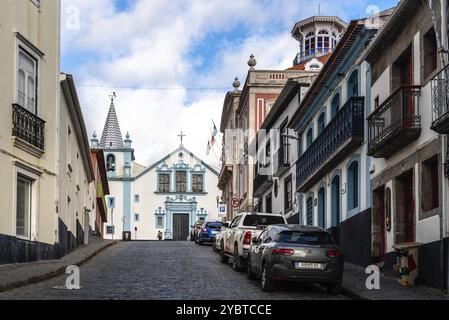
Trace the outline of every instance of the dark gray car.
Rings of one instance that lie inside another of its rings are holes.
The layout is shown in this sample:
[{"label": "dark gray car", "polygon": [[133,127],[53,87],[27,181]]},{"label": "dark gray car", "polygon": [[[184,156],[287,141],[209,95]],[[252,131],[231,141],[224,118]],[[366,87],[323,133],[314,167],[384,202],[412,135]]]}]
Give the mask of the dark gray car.
[{"label": "dark gray car", "polygon": [[274,225],[267,227],[257,238],[253,238],[249,256],[247,275],[249,279],[261,278],[262,291],[273,291],[274,283],[278,281],[292,281],[318,283],[326,287],[329,294],[339,294],[343,277],[344,262],[342,253],[329,232],[318,227],[294,225]]}]

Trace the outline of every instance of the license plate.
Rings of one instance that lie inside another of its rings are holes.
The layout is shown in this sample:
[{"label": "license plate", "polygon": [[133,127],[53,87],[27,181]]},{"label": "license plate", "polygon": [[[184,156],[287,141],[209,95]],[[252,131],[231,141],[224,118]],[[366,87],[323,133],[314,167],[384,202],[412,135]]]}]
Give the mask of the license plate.
[{"label": "license plate", "polygon": [[212,231],[211,234],[213,235],[215,235],[219,232],[217,231]]},{"label": "license plate", "polygon": [[295,265],[296,269],[314,270],[323,270],[323,264],[319,263],[312,263],[296,262]]}]

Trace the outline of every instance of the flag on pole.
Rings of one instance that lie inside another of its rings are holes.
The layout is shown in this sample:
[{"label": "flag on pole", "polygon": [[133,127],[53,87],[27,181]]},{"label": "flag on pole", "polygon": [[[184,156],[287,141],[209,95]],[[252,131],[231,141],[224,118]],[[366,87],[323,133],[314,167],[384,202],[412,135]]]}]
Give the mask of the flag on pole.
[{"label": "flag on pole", "polygon": [[208,142],[206,154],[208,156],[209,155],[211,150],[211,145],[209,140]]},{"label": "flag on pole", "polygon": [[212,119],[213,124],[213,128],[212,135],[213,137],[217,136],[218,132],[218,130],[213,120]]}]

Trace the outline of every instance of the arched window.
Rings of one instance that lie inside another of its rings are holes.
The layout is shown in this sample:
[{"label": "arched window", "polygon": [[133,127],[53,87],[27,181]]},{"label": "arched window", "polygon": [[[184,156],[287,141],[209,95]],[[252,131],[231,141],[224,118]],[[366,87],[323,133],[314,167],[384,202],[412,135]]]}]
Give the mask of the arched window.
[{"label": "arched window", "polygon": [[348,81],[348,98],[354,97],[358,97],[359,95],[359,81],[358,72],[356,69],[351,75]]},{"label": "arched window", "polygon": [[338,175],[333,178],[331,185],[331,218],[331,227],[338,227],[340,221],[341,199],[341,187],[340,176]]},{"label": "arched window", "polygon": [[109,156],[108,154],[107,161],[107,171],[110,172],[114,172],[116,168],[115,161],[115,156],[111,154]]},{"label": "arched window", "polygon": [[352,162],[348,169],[348,208],[349,210],[353,210],[359,207],[359,162],[357,161],[353,161],[355,162]]},{"label": "arched window", "polygon": [[336,94],[333,99],[331,105],[331,117],[334,118],[338,112],[340,108],[340,94]]},{"label": "arched window", "polygon": [[318,52],[322,53],[326,53],[329,51],[330,47],[330,37],[329,32],[325,30],[321,30],[318,34],[317,47]]},{"label": "arched window", "polygon": [[324,111],[322,111],[318,119],[318,135],[322,133],[324,131],[326,124],[326,115]]},{"label": "arched window", "polygon": [[316,40],[315,33],[313,32],[311,32],[307,34],[305,40],[305,56],[307,56],[311,55],[315,53],[316,45]]},{"label": "arched window", "polygon": [[325,197],[326,199],[325,192],[325,187],[321,188],[318,194],[318,226],[322,228],[325,228],[326,226],[326,204]]},{"label": "arched window", "polygon": [[307,199],[307,203],[306,204],[307,206],[306,210],[307,216],[307,225],[313,225],[313,196],[309,196]]},{"label": "arched window", "polygon": [[307,130],[307,137],[306,135],[307,142],[306,140],[307,144],[307,148],[308,148],[312,145],[313,141],[313,128],[309,128],[308,132]]}]

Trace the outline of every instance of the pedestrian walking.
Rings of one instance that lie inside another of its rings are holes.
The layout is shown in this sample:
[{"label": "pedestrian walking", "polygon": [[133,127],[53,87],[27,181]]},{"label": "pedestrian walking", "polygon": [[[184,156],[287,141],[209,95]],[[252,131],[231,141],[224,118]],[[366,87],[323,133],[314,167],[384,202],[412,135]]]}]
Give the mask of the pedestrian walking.
[{"label": "pedestrian walking", "polygon": [[162,241],[163,237],[163,235],[161,231],[159,231],[157,237],[158,241]]}]

